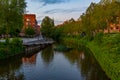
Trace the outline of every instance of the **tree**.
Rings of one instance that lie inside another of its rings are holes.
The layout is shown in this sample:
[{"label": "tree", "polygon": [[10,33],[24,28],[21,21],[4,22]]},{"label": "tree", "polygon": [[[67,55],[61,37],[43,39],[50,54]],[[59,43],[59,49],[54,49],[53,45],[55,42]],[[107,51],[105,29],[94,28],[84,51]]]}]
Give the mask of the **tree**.
[{"label": "tree", "polygon": [[100,3],[96,4],[95,3],[91,3],[91,4],[87,9],[85,13],[81,16],[82,25],[83,27],[83,31],[85,31],[89,34],[94,33],[92,32],[97,33],[98,33],[100,29],[101,30],[108,29],[108,33],[110,30],[110,24],[113,24],[118,22],[119,21],[115,19],[119,18],[120,10],[120,2],[119,2],[116,0],[101,0]]},{"label": "tree", "polygon": [[10,34],[14,35],[14,33],[12,32],[16,32],[15,36],[17,34],[18,34],[21,29],[23,25],[23,16],[24,10],[26,6],[25,0],[0,0],[0,15],[1,13],[0,18],[0,24],[1,24],[0,28],[4,27],[6,31],[5,31],[7,35]]},{"label": "tree", "polygon": [[25,34],[31,36],[29,35],[34,35],[35,33],[35,29],[33,27],[29,26],[27,26],[29,27],[25,29]]},{"label": "tree", "polygon": [[76,21],[72,18],[68,21],[72,23],[73,22],[74,22]]},{"label": "tree", "polygon": [[52,37],[53,30],[54,26],[54,20],[50,18],[47,16],[42,20],[41,27],[41,31],[42,35],[48,37]]}]

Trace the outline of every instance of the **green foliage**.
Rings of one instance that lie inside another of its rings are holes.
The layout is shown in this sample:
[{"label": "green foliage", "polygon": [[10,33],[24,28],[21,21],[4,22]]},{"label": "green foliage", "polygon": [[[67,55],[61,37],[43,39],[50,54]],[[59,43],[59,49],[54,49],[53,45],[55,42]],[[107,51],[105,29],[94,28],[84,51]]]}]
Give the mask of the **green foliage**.
[{"label": "green foliage", "polygon": [[[0,31],[1,33],[0,34],[7,34],[16,35],[14,36],[18,35],[18,34],[20,31],[23,25],[23,16],[24,10],[26,6],[25,0],[0,0],[0,25],[1,23],[0,27]],[[5,31],[2,31],[3,30]]]},{"label": "green foliage", "polygon": [[[91,43],[89,43],[88,47],[89,47],[98,61],[103,69],[111,80],[120,80],[119,72],[120,74],[119,69],[120,71],[120,64],[119,66],[120,62],[120,54],[117,54],[116,52],[117,50],[112,48],[112,49],[109,47],[105,45],[99,46],[98,44],[97,46],[95,42]],[[113,44],[118,46],[116,47],[120,47],[116,44]],[[109,50],[114,50],[112,52]]]},{"label": "green foliage", "polygon": [[83,32],[87,33],[86,34],[86,37],[85,35],[84,39],[89,40],[90,40],[90,41],[94,39],[99,43],[103,42],[102,41],[103,33],[105,29],[109,29],[107,30],[110,31],[110,24],[114,24],[119,23],[120,19],[120,2],[116,1],[111,0],[113,1],[107,0],[109,1],[104,3],[106,4],[102,4],[101,2],[97,4],[93,3],[92,2],[88,8],[87,8],[86,12],[81,15],[78,21],[73,21],[73,19],[71,19],[67,21],[65,21],[62,25],[56,26],[59,27],[62,29],[62,36],[67,37],[65,36],[74,37],[81,37],[82,39],[81,34]]},{"label": "green foliage", "polygon": [[62,52],[71,50],[73,48],[68,47],[64,45],[55,45],[57,46],[53,49],[57,51],[62,51]]},{"label": "green foliage", "polygon": [[5,40],[5,44],[9,44],[9,38],[6,38]]},{"label": "green foliage", "polygon": [[54,20],[50,18],[47,16],[42,20],[41,27],[41,31],[42,35],[46,36],[47,37],[52,37],[54,25]]},{"label": "green foliage", "polygon": [[70,22],[72,21],[68,22],[67,22],[61,25],[57,26],[58,27],[60,28],[57,28],[62,30],[62,36],[75,36],[80,35],[81,31],[81,24],[80,26],[81,22],[79,21]]},{"label": "green foliage", "polygon": [[120,51],[120,34],[108,34],[110,35],[105,35],[103,41],[103,46],[104,44],[107,48],[108,46],[108,49],[109,53],[120,54],[119,49]]},{"label": "green foliage", "polygon": [[11,42],[9,43],[14,46],[22,47],[22,45],[23,41],[19,38],[13,38]]},{"label": "green foliage", "polygon": [[[120,80],[120,74],[119,76],[120,72],[120,36],[119,32],[118,34],[104,34],[103,36],[103,33],[100,33],[96,35],[94,40],[90,41],[86,39],[87,37],[80,38],[66,37],[63,39],[64,43],[65,43],[70,46],[74,46],[75,48],[80,46],[83,45],[89,48],[92,52],[95,57],[101,66],[102,68],[106,73],[111,80]],[[98,42],[100,41],[97,39],[102,39],[102,42]]]},{"label": "green foliage", "polygon": [[104,35],[101,31],[100,33],[96,34],[95,38],[94,38],[97,43],[101,44],[103,39],[103,35]]},{"label": "green foliage", "polygon": [[120,41],[120,34],[106,34],[104,38],[104,43],[105,45],[110,44],[111,45],[118,44]]},{"label": "green foliage", "polygon": [[33,27],[29,26],[27,26],[29,27],[25,29],[25,34],[31,36],[29,35],[34,35],[35,33],[35,29]]},{"label": "green foliage", "polygon": [[54,30],[52,34],[52,38],[56,41],[60,41],[62,36],[62,28],[57,29],[59,28],[54,28]]},{"label": "green foliage", "polygon": [[120,2],[108,0],[103,0],[101,4],[101,2],[97,4],[93,3],[91,3],[91,4],[83,15],[80,17],[81,19],[82,24],[81,24],[83,28],[81,29],[84,31],[89,34],[93,32],[93,31],[97,33],[96,31],[101,30],[108,29],[109,31],[109,24],[111,23],[115,23],[120,20],[120,19],[118,21],[117,18],[120,18],[119,14],[120,14]]},{"label": "green foliage", "polygon": [[4,27],[0,26],[0,35],[7,33],[4,31],[6,31]]},{"label": "green foliage", "polygon": [[0,59],[3,59],[8,58],[12,56],[14,56],[23,52],[24,50],[24,48],[22,44],[22,40],[18,39],[20,38],[15,38],[13,39],[11,40],[13,41],[9,41],[9,44],[5,43],[0,43]]},{"label": "green foliage", "polygon": [[[77,47],[83,45],[84,45],[90,48],[96,58],[100,64],[101,66],[108,76],[109,78],[110,76],[111,80],[120,80],[120,34],[103,34],[104,29],[108,29],[109,32],[110,26],[109,28],[110,24],[118,24],[120,20],[120,2],[119,2],[115,0],[100,0],[104,2],[102,3],[97,3],[99,4],[91,3],[91,4],[86,11],[79,19],[79,21],[71,22],[67,21],[63,24],[59,26],[62,30],[62,34],[65,36],[62,36],[62,39],[63,43],[67,44],[68,46],[72,46]],[[82,37],[80,37],[80,34],[83,32],[87,33],[86,34],[86,36]]]}]

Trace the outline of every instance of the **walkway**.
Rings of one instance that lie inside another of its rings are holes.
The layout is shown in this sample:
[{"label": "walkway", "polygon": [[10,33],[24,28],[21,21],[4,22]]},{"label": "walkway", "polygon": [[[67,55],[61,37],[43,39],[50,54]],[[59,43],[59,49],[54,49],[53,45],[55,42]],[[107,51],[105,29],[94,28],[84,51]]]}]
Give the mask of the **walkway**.
[{"label": "walkway", "polygon": [[[43,40],[43,37],[41,36],[36,36],[38,37],[30,38],[20,38],[23,40],[23,44],[25,42],[28,42],[38,40]],[[0,42],[5,42],[5,39],[0,39]],[[10,38],[11,41],[13,38]]]}]

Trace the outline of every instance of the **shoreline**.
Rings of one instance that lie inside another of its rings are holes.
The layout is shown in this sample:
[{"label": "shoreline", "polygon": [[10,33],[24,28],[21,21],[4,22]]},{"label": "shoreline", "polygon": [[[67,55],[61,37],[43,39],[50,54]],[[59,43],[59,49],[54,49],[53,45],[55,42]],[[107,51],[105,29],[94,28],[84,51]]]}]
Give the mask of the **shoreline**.
[{"label": "shoreline", "polygon": [[119,63],[117,66],[117,62],[118,64],[120,60],[118,60],[115,64],[113,56],[112,58],[110,57],[114,54],[108,52],[107,50],[103,50],[102,47],[97,44],[94,44],[97,42],[89,41],[85,41],[87,42],[78,39],[72,38],[64,38],[64,41],[70,43],[71,43],[70,46],[74,45],[77,46],[81,46],[82,45],[90,49],[92,53],[96,59],[103,70],[110,79],[111,80],[120,80],[120,70],[119,65],[120,67]]}]

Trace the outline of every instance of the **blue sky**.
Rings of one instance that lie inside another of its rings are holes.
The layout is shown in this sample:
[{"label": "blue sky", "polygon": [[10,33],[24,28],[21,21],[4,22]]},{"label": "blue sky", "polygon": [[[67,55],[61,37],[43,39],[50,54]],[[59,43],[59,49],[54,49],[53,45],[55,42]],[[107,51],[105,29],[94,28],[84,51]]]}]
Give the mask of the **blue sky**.
[{"label": "blue sky", "polygon": [[26,0],[27,4],[27,8],[26,9],[27,13],[34,14],[36,14],[38,23],[40,24],[42,20],[45,16],[49,16],[49,17],[54,19],[56,25],[59,24],[60,24],[65,21],[71,19],[69,18],[74,18],[76,21],[82,13],[84,13],[87,8],[90,4],[92,2],[98,3],[100,0]]}]

